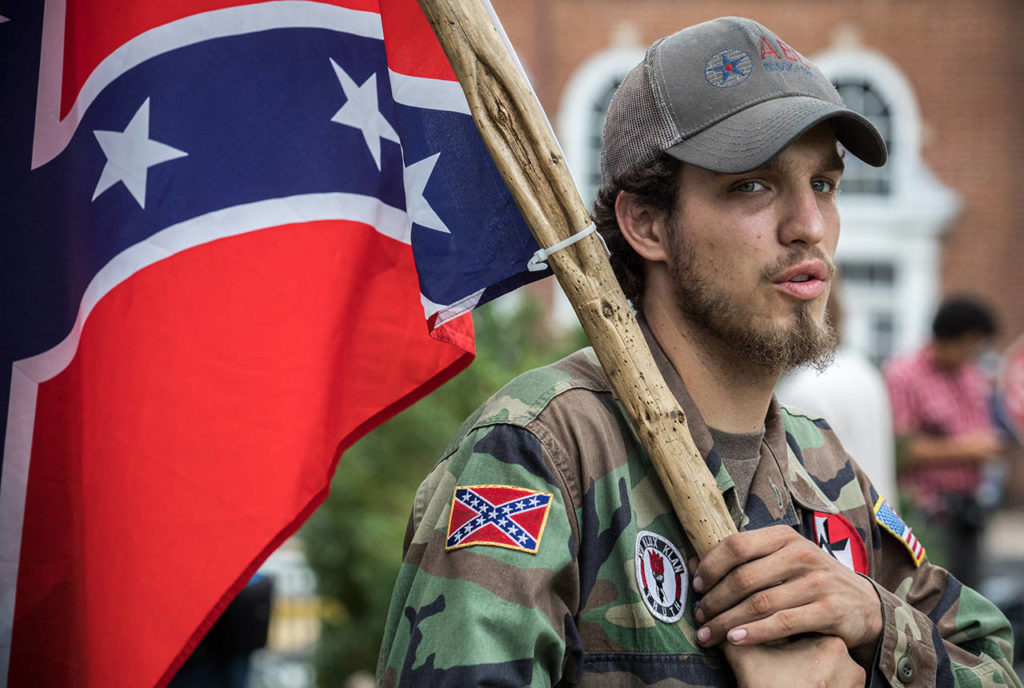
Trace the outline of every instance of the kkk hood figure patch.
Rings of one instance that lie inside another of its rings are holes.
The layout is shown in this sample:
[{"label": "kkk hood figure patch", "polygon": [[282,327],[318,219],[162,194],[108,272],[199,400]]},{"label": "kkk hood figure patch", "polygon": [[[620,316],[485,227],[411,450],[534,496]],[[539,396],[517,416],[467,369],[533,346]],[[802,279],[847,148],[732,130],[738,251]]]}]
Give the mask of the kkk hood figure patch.
[{"label": "kkk hood figure patch", "polygon": [[660,535],[647,531],[642,531],[637,535],[635,560],[637,586],[644,603],[655,618],[667,623],[674,623],[682,618],[687,594],[688,576],[684,560],[679,551],[672,543]]}]

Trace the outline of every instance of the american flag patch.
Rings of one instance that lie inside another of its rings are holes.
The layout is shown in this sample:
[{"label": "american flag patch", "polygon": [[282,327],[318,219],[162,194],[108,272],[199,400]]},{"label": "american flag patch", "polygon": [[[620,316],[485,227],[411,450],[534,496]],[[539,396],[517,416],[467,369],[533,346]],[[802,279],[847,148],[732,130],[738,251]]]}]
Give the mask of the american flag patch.
[{"label": "american flag patch", "polygon": [[522,551],[535,554],[538,550],[551,504],[552,494],[511,486],[495,485],[455,486],[446,538],[446,550],[477,545],[488,545]]},{"label": "american flag patch", "polygon": [[916,566],[920,565],[925,555],[925,550],[912,531],[883,497],[879,496],[874,508],[875,519],[878,524],[898,538],[909,551]]}]

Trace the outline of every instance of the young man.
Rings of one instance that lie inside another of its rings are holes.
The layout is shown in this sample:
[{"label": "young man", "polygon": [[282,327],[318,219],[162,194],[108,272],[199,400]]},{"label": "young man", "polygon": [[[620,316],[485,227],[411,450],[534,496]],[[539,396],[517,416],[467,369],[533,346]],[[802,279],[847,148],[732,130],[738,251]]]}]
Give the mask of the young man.
[{"label": "young man", "polygon": [[997,458],[1002,450],[1002,438],[994,423],[990,400],[991,390],[976,359],[997,331],[995,319],[986,305],[971,297],[953,297],[943,301],[933,319],[931,341],[915,354],[890,360],[884,369],[893,409],[894,423],[901,449],[901,483],[911,494],[916,509],[935,526],[941,539],[942,555],[950,569],[963,584],[973,586],[980,582],[981,536],[984,518],[978,495],[984,465]]},{"label": "young man", "polygon": [[603,143],[603,184],[594,219],[608,242],[619,281],[635,306],[657,364],[688,417],[692,433],[740,529],[698,563],[652,467],[590,349],[514,380],[468,419],[417,494],[378,668],[383,686],[706,685],[951,685],[961,678],[975,685],[1013,683],[1009,624],[991,604],[929,564],[902,522],[849,459],[824,421],[780,408],[771,391],[787,367],[828,356],[837,339],[823,316],[839,229],[835,197],[844,162],[837,144],[875,166],[885,162],[885,147],[871,124],[846,108],[821,72],[770,31],[748,19],[724,18],[686,29],[655,44],[623,83],[610,106]]}]

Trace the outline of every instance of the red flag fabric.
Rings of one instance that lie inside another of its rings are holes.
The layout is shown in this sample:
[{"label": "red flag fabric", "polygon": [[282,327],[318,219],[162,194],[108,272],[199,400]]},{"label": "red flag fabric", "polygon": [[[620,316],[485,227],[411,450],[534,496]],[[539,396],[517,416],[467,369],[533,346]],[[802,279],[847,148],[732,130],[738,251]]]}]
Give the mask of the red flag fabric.
[{"label": "red flag fabric", "polygon": [[0,25],[0,150],[3,309],[0,313],[0,385],[7,385],[0,496],[0,686],[144,686],[164,684],[258,565],[324,498],[339,455],[359,437],[469,364],[473,350],[470,308],[534,278],[524,267],[536,247],[473,127],[461,92],[416,4],[412,0],[118,2],[114,0],[17,0],[5,4]]}]

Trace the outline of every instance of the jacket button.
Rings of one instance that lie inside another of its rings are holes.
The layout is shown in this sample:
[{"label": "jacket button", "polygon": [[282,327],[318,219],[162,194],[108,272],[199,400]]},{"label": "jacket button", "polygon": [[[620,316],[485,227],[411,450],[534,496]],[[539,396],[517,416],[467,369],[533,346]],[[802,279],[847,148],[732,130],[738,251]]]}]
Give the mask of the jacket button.
[{"label": "jacket button", "polygon": [[899,659],[897,665],[897,675],[900,680],[905,683],[911,681],[914,675],[914,669],[913,662],[909,656],[910,655],[905,655]]}]

